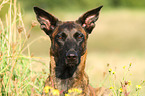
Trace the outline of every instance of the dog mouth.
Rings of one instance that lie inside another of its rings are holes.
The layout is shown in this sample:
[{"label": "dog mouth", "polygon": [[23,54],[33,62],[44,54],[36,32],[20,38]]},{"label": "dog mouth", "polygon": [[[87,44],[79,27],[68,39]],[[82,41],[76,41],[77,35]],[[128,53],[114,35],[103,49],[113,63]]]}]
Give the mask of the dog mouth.
[{"label": "dog mouth", "polygon": [[78,66],[80,62],[80,58],[81,58],[79,54],[76,50],[72,49],[71,49],[67,51],[66,52],[61,54],[59,60],[56,64],[56,68],[55,69],[56,73],[56,77],[63,79],[69,78],[72,77]]},{"label": "dog mouth", "polygon": [[76,66],[78,65],[78,58],[76,59],[65,59],[65,62],[66,66],[71,66],[69,67]]}]

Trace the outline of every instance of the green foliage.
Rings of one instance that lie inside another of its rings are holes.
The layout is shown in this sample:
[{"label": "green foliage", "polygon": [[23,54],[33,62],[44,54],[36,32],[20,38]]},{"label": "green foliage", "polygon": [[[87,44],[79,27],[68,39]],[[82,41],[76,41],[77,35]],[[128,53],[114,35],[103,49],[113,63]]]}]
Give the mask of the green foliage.
[{"label": "green foliage", "polygon": [[[5,19],[0,18],[0,95],[5,96],[31,96],[29,95],[35,96],[40,95],[43,89],[44,82],[48,74],[46,74],[45,69],[43,71],[39,72],[34,72],[32,69],[32,63],[38,63],[43,65],[48,71],[48,69],[45,64],[46,63],[40,62],[42,58],[38,57],[34,57],[31,53],[29,48],[30,44],[33,44],[30,42],[26,42],[28,41],[30,36],[30,32],[35,25],[36,27],[36,22],[32,22],[32,24],[26,24],[30,26],[31,27],[27,30],[23,21],[20,9],[17,5],[17,4],[16,0],[4,0],[0,2],[0,12],[4,10],[5,12],[4,16],[2,17]],[[62,2],[58,0],[52,0],[54,1],[46,0],[48,1],[35,0],[35,2],[31,2],[29,1],[23,2],[26,9],[27,6],[29,10],[34,4],[42,6],[49,3],[49,6],[46,7],[51,9],[56,8],[71,8],[75,7],[82,8],[85,6],[85,8],[93,7],[99,4],[101,4],[99,5],[105,4],[109,6],[111,5],[115,7],[118,6],[130,6],[132,7],[136,4],[132,0],[128,1],[122,0],[117,2],[114,0],[110,1],[97,1],[93,0],[89,2],[91,0],[79,0],[69,1],[65,0]],[[115,94],[119,94],[119,96],[127,96],[128,92],[132,92],[128,94],[130,94],[136,96],[141,96],[140,90],[142,90],[142,86],[144,86],[144,81],[140,81],[142,82],[135,86],[135,87],[130,85],[131,82],[127,78],[130,71],[131,64],[124,72],[124,74],[120,84],[116,83],[119,81],[116,77],[116,72],[111,70],[108,64],[108,69],[106,73],[108,72],[105,79],[100,86],[104,85],[105,81],[107,81],[108,77],[109,77],[110,84],[110,88],[115,95],[113,96],[118,96]],[[28,53],[28,55],[23,54],[23,53],[26,49]],[[74,91],[79,92],[79,90],[75,89],[70,90],[73,92]],[[138,6],[144,5],[137,2]],[[5,10],[5,4],[7,8]],[[125,65],[123,68],[125,69]],[[72,5],[75,4],[76,6]],[[129,90],[132,89],[134,90]]]},{"label": "green foliage", "polygon": [[21,1],[21,5],[22,3],[24,8],[25,7],[28,10],[32,9],[33,6],[39,6],[43,8],[47,8],[51,10],[55,9],[56,10],[76,10],[74,9],[81,10],[94,8],[100,5],[103,5],[107,7],[113,7],[111,8],[118,7],[127,7],[132,8],[132,7],[136,8],[141,7],[141,8],[145,8],[145,0],[139,0],[141,1],[135,0],[90,0],[92,1],[88,0],[70,0],[72,1],[68,0],[33,0],[33,2],[28,1],[28,0],[24,2],[23,0],[19,0]]},{"label": "green foliage", "polygon": [[[131,76],[131,72],[130,72],[132,65],[132,63],[130,63],[129,66],[123,66],[123,73],[122,71],[123,75],[122,76],[118,76],[116,72],[110,68],[110,64],[107,64],[107,70],[105,71],[108,71],[106,75],[106,77],[103,82],[102,81],[101,86],[105,83],[104,81],[109,80],[110,86],[110,88],[109,88],[112,92],[113,96],[141,96],[141,92],[140,92],[142,88],[143,85],[144,87],[145,81],[145,80],[142,81],[138,83],[140,85],[136,85],[132,84],[132,81],[127,79]],[[121,78],[120,80],[118,79]],[[121,82],[116,82],[119,81]]]},{"label": "green foliage", "polygon": [[[33,22],[29,30],[30,31],[26,31],[25,26],[24,26],[21,13],[20,8],[17,8],[16,0],[13,2],[8,0],[2,2],[0,7],[4,6],[4,4],[8,3],[9,5],[9,10],[6,11],[5,19],[3,22],[1,18],[0,19],[0,95],[3,96],[23,96],[21,95],[27,96],[39,94],[41,93],[43,86],[42,88],[45,78],[42,77],[47,77],[46,75],[41,72],[39,73],[40,72],[35,73],[34,70],[33,72],[31,67],[32,62],[37,62],[37,58],[31,56],[31,52],[29,50],[29,46],[25,47],[26,43],[29,38],[29,33],[31,30],[36,24]],[[28,50],[28,55],[24,55],[23,52],[24,50]],[[33,89],[34,91],[29,91]],[[38,87],[39,85],[39,89]]]}]

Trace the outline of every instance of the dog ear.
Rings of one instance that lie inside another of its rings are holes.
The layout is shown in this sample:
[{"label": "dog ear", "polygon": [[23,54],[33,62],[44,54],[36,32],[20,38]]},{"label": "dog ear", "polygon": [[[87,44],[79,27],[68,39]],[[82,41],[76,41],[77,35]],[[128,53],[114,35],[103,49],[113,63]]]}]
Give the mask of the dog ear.
[{"label": "dog ear", "polygon": [[40,26],[42,30],[44,30],[47,35],[50,35],[52,33],[55,28],[58,21],[58,19],[49,13],[38,7],[34,7],[34,11],[36,14],[38,22],[41,24]]},{"label": "dog ear", "polygon": [[98,19],[99,17],[99,13],[101,9],[103,6],[101,6],[97,8],[89,11],[83,14],[76,22],[78,22],[80,25],[81,23],[81,25],[85,30],[86,32],[90,34],[94,27],[95,27],[95,23]]}]

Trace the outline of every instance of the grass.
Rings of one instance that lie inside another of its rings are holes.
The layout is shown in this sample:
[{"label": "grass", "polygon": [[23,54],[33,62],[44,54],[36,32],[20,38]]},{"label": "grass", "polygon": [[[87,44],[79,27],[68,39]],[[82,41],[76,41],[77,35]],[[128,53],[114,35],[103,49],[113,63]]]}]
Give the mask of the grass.
[{"label": "grass", "polygon": [[[132,65],[130,62],[129,66],[123,66],[124,72],[123,70],[123,75],[122,77],[121,75],[122,79],[120,82],[120,87],[118,84],[117,86],[116,80],[117,76],[116,78],[116,72],[111,69],[111,68],[108,70],[109,74],[109,79],[111,88],[110,86],[111,91],[112,89],[113,95],[114,96],[123,96],[121,95],[127,96],[131,95],[132,96],[140,96],[140,91],[142,87],[141,87],[144,83],[145,81],[143,81],[138,85],[135,86],[137,87],[133,89],[132,85],[132,81],[130,80],[128,80],[130,69]],[[135,90],[133,93],[132,90],[133,90],[135,89]],[[109,63],[107,66],[109,67]]]},{"label": "grass", "polygon": [[[109,17],[106,19],[101,19],[97,24],[97,28],[93,31],[97,31],[97,33],[93,33],[90,37],[88,44],[89,49],[86,67],[86,70],[90,78],[90,82],[93,87],[100,86],[98,87],[104,86],[110,88],[114,96],[140,96],[144,95],[145,86],[144,82],[144,65],[143,67],[144,61],[144,55],[139,56],[132,53],[134,57],[130,57],[129,55],[122,55],[122,53],[119,57],[116,53],[119,54],[123,52],[127,52],[131,49],[136,52],[138,52],[138,48],[141,48],[141,52],[145,52],[144,49],[144,35],[144,27],[140,26],[144,25],[144,13],[140,16],[138,12],[132,18],[137,17],[135,18],[141,17],[138,19],[133,19],[136,21],[132,21],[132,19],[127,16],[133,15],[134,12],[127,11],[125,16],[120,14],[124,12],[120,12],[115,15],[118,16],[124,16],[123,23],[114,23],[116,22],[120,22],[116,16],[113,20],[107,19],[112,17],[107,12],[102,14],[100,17],[104,18]],[[0,44],[1,48],[0,53],[0,94],[3,96],[31,96],[29,95],[39,96],[43,90],[44,82],[48,76],[49,70],[48,63],[49,59],[46,55],[46,51],[48,52],[49,48],[44,45],[51,45],[47,43],[49,39],[45,37],[43,33],[37,33],[39,32],[33,33],[39,29],[34,27],[38,25],[35,21],[31,21],[28,17],[32,16],[31,14],[27,17],[22,15],[20,6],[17,2],[17,0],[3,0],[0,5],[0,12],[4,6],[9,5],[8,10],[6,10],[5,18],[3,19],[0,18]],[[134,26],[140,27],[138,32],[137,34]],[[110,32],[114,31],[115,35],[109,35],[108,31]],[[40,45],[45,46],[46,49],[42,49]],[[28,19],[29,23],[25,23],[26,19]],[[104,48],[108,47],[109,52]],[[111,27],[117,25],[117,26],[112,29]],[[114,11],[109,11],[113,14],[114,14]],[[124,27],[129,25],[132,27]],[[131,47],[126,45],[131,44]],[[112,51],[115,50],[115,55]],[[136,23],[136,24],[132,26],[130,25]],[[98,32],[104,32],[103,34]],[[127,35],[126,32],[130,32]],[[112,42],[110,38],[113,38]],[[138,76],[139,73],[142,76]],[[72,89],[75,91],[78,89]],[[132,33],[134,35],[129,35]],[[95,40],[92,38],[97,38]],[[44,55],[40,57],[39,55]],[[65,16],[69,17],[70,15]],[[138,38],[133,37],[137,36]],[[120,47],[125,46],[127,47]],[[94,51],[90,50],[96,50]]]},{"label": "grass", "polygon": [[[40,95],[41,91],[43,90],[43,86],[46,75],[42,72],[38,72],[36,73],[32,71],[32,66],[31,64],[35,62],[45,65],[42,61],[41,63],[40,60],[42,58],[32,56],[29,47],[31,45],[31,41],[28,45],[28,42],[27,42],[30,36],[30,31],[31,33],[32,28],[36,26],[36,23],[34,22],[33,21],[31,25],[30,23],[30,27],[27,32],[26,28],[25,30],[25,25],[23,22],[20,6],[18,5],[16,0],[3,0],[0,7],[1,9],[5,4],[9,4],[9,9],[8,9],[6,14],[5,15],[5,20],[0,19],[0,40],[1,40],[0,44],[1,48],[0,55],[0,94],[3,96],[20,96],[24,95],[25,96],[35,95]],[[27,50],[28,54],[27,52],[28,55],[25,55],[24,56],[23,51]]]}]

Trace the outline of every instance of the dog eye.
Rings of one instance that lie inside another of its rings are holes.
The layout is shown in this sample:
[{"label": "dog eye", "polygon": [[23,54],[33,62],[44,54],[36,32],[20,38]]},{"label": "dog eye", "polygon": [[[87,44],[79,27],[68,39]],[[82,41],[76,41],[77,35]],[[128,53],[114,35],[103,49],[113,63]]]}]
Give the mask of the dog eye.
[{"label": "dog eye", "polygon": [[61,36],[59,36],[58,39],[63,39],[63,37]]},{"label": "dog eye", "polygon": [[77,33],[74,34],[74,37],[78,40],[82,39],[83,37],[83,35],[77,32]]},{"label": "dog eye", "polygon": [[84,36],[80,35],[76,38],[80,39],[83,38],[83,37]]},{"label": "dog eye", "polygon": [[66,38],[66,34],[62,33],[58,35],[57,34],[57,39],[61,40],[65,40]]}]

